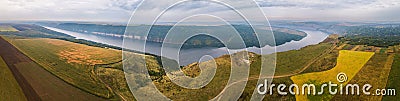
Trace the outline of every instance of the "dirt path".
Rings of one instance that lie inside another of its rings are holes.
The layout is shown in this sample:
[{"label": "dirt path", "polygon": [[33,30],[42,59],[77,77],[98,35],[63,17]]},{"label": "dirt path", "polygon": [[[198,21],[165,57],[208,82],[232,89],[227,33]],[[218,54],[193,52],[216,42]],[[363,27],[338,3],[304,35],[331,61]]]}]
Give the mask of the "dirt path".
[{"label": "dirt path", "polygon": [[21,87],[28,101],[101,101],[106,99],[104,99],[96,96],[89,93],[83,91],[69,84],[57,77],[52,74],[43,68],[21,52],[19,50],[2,38],[0,36],[0,54],[12,72],[16,79],[18,83]]}]

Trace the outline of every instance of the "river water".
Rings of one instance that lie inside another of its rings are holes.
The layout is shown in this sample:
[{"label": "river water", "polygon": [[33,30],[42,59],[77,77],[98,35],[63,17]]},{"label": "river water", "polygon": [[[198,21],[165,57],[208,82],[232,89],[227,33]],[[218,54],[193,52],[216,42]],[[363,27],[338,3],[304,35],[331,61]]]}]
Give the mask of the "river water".
[{"label": "river water", "polygon": [[[146,43],[146,53],[149,53],[157,55],[166,57],[171,59],[178,60],[180,65],[187,65],[194,62],[198,62],[203,56],[207,55],[211,56],[215,58],[223,55],[230,54],[240,51],[244,51],[245,50],[256,53],[261,54],[261,50],[263,50],[263,54],[270,54],[276,52],[281,52],[291,50],[296,50],[309,45],[317,44],[327,38],[328,34],[320,31],[308,30],[300,30],[307,33],[307,36],[301,40],[288,42],[284,44],[275,47],[267,46],[260,48],[254,47],[250,47],[246,49],[239,49],[229,50],[224,47],[220,48],[210,47],[203,48],[185,49],[178,50],[174,48],[164,48],[161,53],[161,44],[155,43],[150,42]],[[107,36],[92,34],[81,33],[69,31],[51,27],[43,26],[46,28],[55,31],[70,35],[75,37],[78,39],[83,39],[101,43],[115,46],[122,47],[123,42],[123,38],[119,37]],[[135,50],[135,47],[139,47],[139,46],[143,45],[142,41],[131,41],[128,47],[123,47],[130,49]],[[179,56],[169,53],[174,53],[179,51]]]}]

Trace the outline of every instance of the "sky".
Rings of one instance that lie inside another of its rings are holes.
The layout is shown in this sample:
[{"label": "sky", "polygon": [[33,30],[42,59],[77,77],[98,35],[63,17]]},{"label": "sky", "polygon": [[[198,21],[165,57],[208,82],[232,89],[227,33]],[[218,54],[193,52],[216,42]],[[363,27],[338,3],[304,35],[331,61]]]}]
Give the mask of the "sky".
[{"label": "sky", "polygon": [[[49,21],[89,21],[112,22],[128,22],[133,12],[143,0],[0,0],[0,21],[29,21],[33,20],[38,21],[44,20]],[[318,21],[400,21],[400,0],[255,0],[264,12],[266,16],[269,20],[295,20]],[[206,12],[212,14],[216,14],[222,17],[229,17],[231,16],[226,9],[213,3],[203,2],[197,2],[193,3],[187,3],[180,6],[176,7],[167,14],[165,16],[166,19],[175,17],[184,12],[188,14],[195,12]],[[146,12],[144,15],[164,10],[159,6],[166,6],[163,4],[169,4],[170,0],[146,0],[145,9],[140,9]],[[230,0],[232,1],[245,4],[245,2],[250,2],[250,0]],[[141,19],[146,20],[146,17],[137,19]],[[247,11],[251,11],[250,7]],[[230,19],[235,21],[235,18]]]}]

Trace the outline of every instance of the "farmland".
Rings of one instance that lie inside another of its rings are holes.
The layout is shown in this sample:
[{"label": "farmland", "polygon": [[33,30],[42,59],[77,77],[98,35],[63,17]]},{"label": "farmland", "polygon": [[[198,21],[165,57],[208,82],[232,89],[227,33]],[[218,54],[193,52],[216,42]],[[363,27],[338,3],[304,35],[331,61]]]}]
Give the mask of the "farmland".
[{"label": "farmland", "polygon": [[36,101],[40,100],[47,101],[59,100],[64,101],[62,100],[68,101],[80,99],[83,100],[97,100],[101,101],[105,99],[103,99],[94,95],[88,93],[74,87],[47,71],[28,57],[2,38],[0,38],[0,45],[2,48],[0,51],[0,55],[1,55],[11,71],[12,71],[18,83],[25,95],[28,100]]},{"label": "farmland", "polygon": [[18,101],[25,101],[27,100],[19,85],[15,79],[12,73],[9,69],[5,62],[3,60],[1,56],[0,59],[0,83],[1,81],[0,86],[1,86],[0,91],[0,100],[3,101],[17,100]]},{"label": "farmland", "polygon": [[[394,89],[399,90],[400,88],[400,75],[399,77],[400,73],[400,55],[398,54],[396,54],[394,58],[394,61],[391,68],[389,76],[387,81],[387,85],[386,88],[389,89]],[[385,101],[393,101],[399,99],[399,96],[384,96],[382,100]],[[396,93],[398,93],[397,91]]]},{"label": "farmland", "polygon": [[[311,82],[315,84],[320,84],[332,81],[332,82],[337,84],[339,83],[336,79],[336,75],[341,72],[346,73],[347,76],[350,81],[364,65],[374,54],[374,53],[369,52],[365,52],[345,51],[344,50],[339,52],[339,56],[337,60],[337,65],[332,69],[327,71],[311,73],[304,74],[293,76],[291,78],[295,84],[300,85]],[[296,95],[296,100],[301,100],[301,101],[309,99],[310,100],[328,100],[332,98],[334,96],[325,95],[327,96],[319,96],[307,95],[309,96],[303,95]],[[346,84],[349,82],[347,81],[342,84]],[[298,90],[301,92],[301,89]]]},{"label": "farmland", "polygon": [[[382,54],[376,53],[354,77],[354,78],[349,81],[349,83],[354,84],[364,85],[365,84],[369,84],[373,85],[373,86],[370,91],[374,93],[375,89],[385,88],[388,77],[393,60],[393,55]],[[339,95],[334,95],[333,100],[343,99],[356,100],[364,100],[377,101],[382,99],[382,96],[374,96],[362,94],[359,96]]]},{"label": "farmland", "polygon": [[26,39],[8,39],[11,43],[28,56],[33,60],[39,64],[45,69],[63,80],[76,87],[80,89],[88,92],[95,95],[105,98],[110,98],[114,97],[112,91],[108,90],[105,84],[100,82],[100,81],[92,72],[93,68],[92,64],[104,64],[110,61],[119,61],[121,54],[115,50],[92,47],[80,44],[53,39],[32,39],[28,38]]}]

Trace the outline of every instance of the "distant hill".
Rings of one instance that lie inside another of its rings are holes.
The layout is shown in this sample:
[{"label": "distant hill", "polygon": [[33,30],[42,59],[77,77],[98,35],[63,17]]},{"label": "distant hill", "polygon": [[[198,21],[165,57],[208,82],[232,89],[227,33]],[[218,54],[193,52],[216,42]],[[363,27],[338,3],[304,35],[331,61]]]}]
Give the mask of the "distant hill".
[{"label": "distant hill", "polygon": [[[126,26],[119,25],[101,24],[77,23],[40,23],[40,24],[66,30],[71,31],[89,34],[96,34],[109,36],[120,37],[125,33]],[[133,35],[135,35],[130,37],[141,40],[147,39],[149,41],[156,42],[160,42],[158,43],[164,42],[168,43],[168,40],[165,41],[163,40],[168,32],[174,26],[170,25],[154,25],[150,31],[149,35],[146,39],[144,36],[144,28],[150,25],[140,25],[136,26],[128,27],[132,30],[134,30]],[[271,41],[262,44],[273,46],[281,45],[287,42],[294,41],[298,41],[305,37],[306,33],[296,30],[284,28],[279,28],[279,30],[274,30],[275,42]],[[188,39],[182,48],[189,48],[210,47],[225,47],[220,41],[215,38],[205,35],[199,35]],[[247,25],[232,25],[238,32],[243,39],[247,47],[260,47],[259,43],[252,28]],[[188,26],[179,26],[182,33],[177,34],[182,34],[185,32],[199,32],[216,33],[227,34],[227,29],[231,26],[192,26],[186,25]],[[254,29],[257,30],[263,30],[261,29]]]}]

